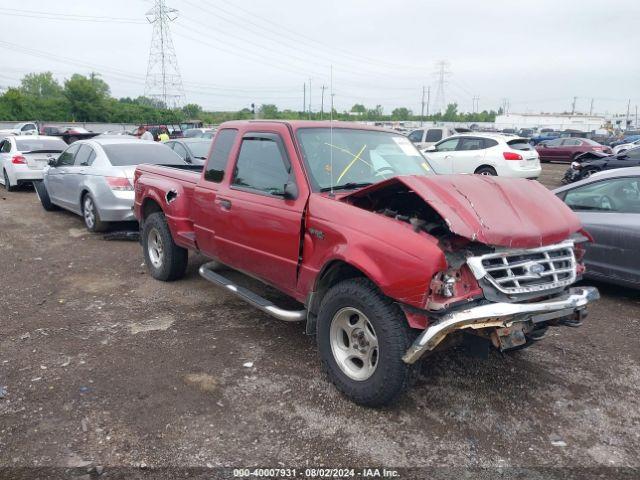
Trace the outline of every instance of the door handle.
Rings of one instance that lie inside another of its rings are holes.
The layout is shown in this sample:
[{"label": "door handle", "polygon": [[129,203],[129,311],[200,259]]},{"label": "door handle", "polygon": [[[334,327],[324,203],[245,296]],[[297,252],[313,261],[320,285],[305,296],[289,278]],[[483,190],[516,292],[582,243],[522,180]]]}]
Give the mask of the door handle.
[{"label": "door handle", "polygon": [[215,200],[215,203],[225,210],[230,210],[232,205],[232,203],[231,201],[227,199],[222,199],[220,198]]}]

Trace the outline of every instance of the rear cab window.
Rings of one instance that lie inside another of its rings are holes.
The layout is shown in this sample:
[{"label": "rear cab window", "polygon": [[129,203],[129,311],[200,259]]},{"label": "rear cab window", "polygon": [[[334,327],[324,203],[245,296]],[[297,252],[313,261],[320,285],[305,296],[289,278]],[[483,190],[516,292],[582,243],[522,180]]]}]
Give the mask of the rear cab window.
[{"label": "rear cab window", "polygon": [[515,138],[517,139],[512,139],[506,142],[509,147],[515,150],[528,151],[534,149],[531,145],[526,139],[522,138]]},{"label": "rear cab window", "polygon": [[238,133],[238,129],[223,129],[216,134],[211,153],[204,169],[204,180],[212,182],[219,183],[223,180],[229,157],[236,140]]},{"label": "rear cab window", "polygon": [[422,139],[424,131],[422,130],[416,130],[411,133],[408,137],[411,142],[417,143],[422,142]]},{"label": "rear cab window", "polygon": [[443,137],[443,133],[441,129],[428,129],[426,135],[425,142],[436,142],[440,141]]}]

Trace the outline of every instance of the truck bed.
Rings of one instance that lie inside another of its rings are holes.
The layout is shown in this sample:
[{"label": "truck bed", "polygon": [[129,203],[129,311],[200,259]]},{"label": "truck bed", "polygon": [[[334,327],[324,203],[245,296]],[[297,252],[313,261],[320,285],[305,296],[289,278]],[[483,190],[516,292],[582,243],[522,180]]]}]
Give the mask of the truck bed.
[{"label": "truck bed", "polygon": [[136,172],[140,172],[142,174],[152,174],[158,176],[174,179],[180,182],[195,184],[199,181],[203,166],[186,164],[184,165],[144,165],[144,164],[137,167]]}]

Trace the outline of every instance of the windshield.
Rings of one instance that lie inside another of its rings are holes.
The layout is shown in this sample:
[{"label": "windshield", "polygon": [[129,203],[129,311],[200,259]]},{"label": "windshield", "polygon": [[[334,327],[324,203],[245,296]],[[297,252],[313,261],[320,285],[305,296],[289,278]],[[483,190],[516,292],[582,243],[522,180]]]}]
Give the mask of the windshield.
[{"label": "windshield", "polygon": [[31,139],[17,139],[16,144],[17,150],[22,152],[39,151],[44,151],[61,152],[66,149],[68,145],[60,139],[41,139],[37,138]]},{"label": "windshield", "polygon": [[126,166],[144,164],[179,165],[185,165],[185,162],[172,150],[165,145],[161,144],[142,142],[137,143],[103,144],[102,146],[110,162],[114,166]]},{"label": "windshield", "polygon": [[314,190],[329,190],[332,186],[336,189],[355,188],[378,182],[399,175],[433,175],[432,170],[425,159],[407,138],[401,135],[387,132],[339,128],[324,128],[300,128],[297,133],[304,159]]},{"label": "windshield", "polygon": [[194,157],[204,159],[207,157],[208,151],[211,144],[210,140],[199,142],[184,142],[188,146],[192,153]]}]

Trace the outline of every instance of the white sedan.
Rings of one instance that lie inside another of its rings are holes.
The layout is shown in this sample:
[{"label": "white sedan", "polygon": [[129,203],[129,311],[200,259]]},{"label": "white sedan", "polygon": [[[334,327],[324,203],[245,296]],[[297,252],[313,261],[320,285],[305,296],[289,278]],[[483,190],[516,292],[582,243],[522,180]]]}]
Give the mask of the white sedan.
[{"label": "white sedan", "polygon": [[462,173],[521,178],[537,179],[541,172],[540,162],[538,152],[529,144],[527,139],[509,135],[485,133],[467,133],[454,135],[426,148],[422,152],[437,174],[458,174]]},{"label": "white sedan", "polygon": [[633,148],[640,146],[640,139],[636,140],[636,141],[619,145],[613,148],[613,155],[624,152]]},{"label": "white sedan", "polygon": [[7,136],[0,141],[0,181],[8,192],[24,183],[29,183],[43,178],[43,169],[51,159],[57,159],[61,152],[65,150],[68,145],[58,137],[29,135],[27,136]]}]

